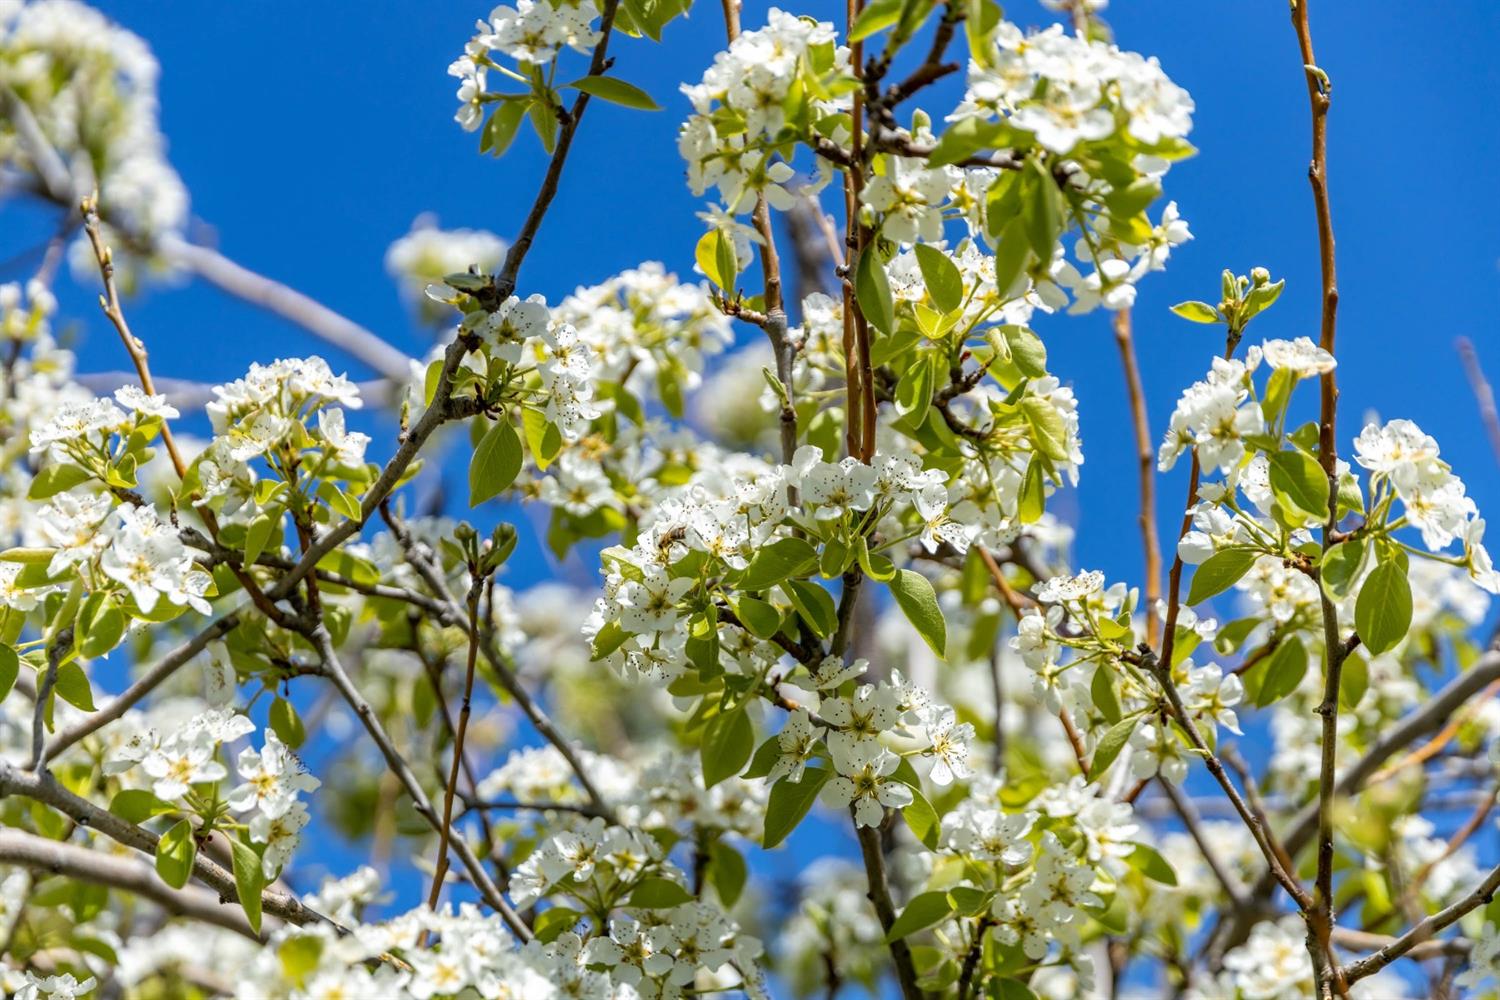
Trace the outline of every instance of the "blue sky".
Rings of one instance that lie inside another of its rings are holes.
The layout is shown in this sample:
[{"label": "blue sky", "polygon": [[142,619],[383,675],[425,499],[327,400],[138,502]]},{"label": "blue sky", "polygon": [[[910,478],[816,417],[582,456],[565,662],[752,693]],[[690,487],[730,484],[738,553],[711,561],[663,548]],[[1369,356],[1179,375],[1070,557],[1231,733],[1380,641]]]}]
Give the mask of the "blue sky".
[{"label": "blue sky", "polygon": [[[232,259],[303,290],[411,352],[426,347],[382,269],[384,250],[420,213],[433,212],[443,224],[513,232],[529,205],[544,163],[533,137],[523,136],[502,161],[477,155],[477,139],[452,123],[454,82],[444,73],[487,6],[391,0],[361,9],[328,3],[200,4],[114,0],[98,6],[148,40],[162,64],[162,119],[173,161],[192,193],[197,238],[212,240]],[[1500,346],[1492,335],[1500,294],[1500,202],[1476,182],[1493,175],[1500,143],[1492,102],[1500,77],[1491,48],[1500,35],[1500,3],[1465,0],[1434,6],[1388,0],[1342,3],[1315,0],[1312,16],[1320,60],[1333,82],[1329,176],[1339,243],[1341,448],[1347,452],[1367,410],[1411,418],[1436,437],[1482,510],[1500,511],[1500,479],[1452,342],[1467,335],[1499,378]],[[1216,299],[1220,269],[1265,266],[1288,284],[1281,302],[1251,331],[1259,337],[1317,335],[1318,276],[1314,222],[1307,179],[1309,109],[1286,1],[1196,3],[1116,0],[1107,14],[1122,46],[1158,56],[1168,73],[1195,96],[1197,157],[1175,167],[1166,182],[1197,237],[1142,285],[1135,318],[1155,438],[1182,387],[1201,375],[1219,346],[1215,334],[1169,315],[1168,305],[1187,298]],[[555,205],[523,270],[520,291],[558,297],[642,261],[658,260],[682,274],[690,270],[703,202],[689,193],[673,136],[688,107],[676,85],[697,80],[724,39],[717,4],[703,1],[690,19],[670,25],[663,44],[619,38],[614,73],[647,89],[666,110],[651,115],[596,102],[590,108]],[[1133,472],[1123,386],[1106,315],[1041,320],[1055,371],[1079,393],[1086,456],[1081,487],[1058,508],[1079,525],[1078,563],[1126,580],[1138,573]],[[319,351],[361,376],[359,365],[312,345],[305,333],[201,285],[155,288],[129,305],[132,325],[150,344],[157,375],[223,382],[256,360]],[[123,368],[118,342],[89,300],[63,280],[64,312],[79,321],[81,370]],[[6,207],[0,214],[0,259],[45,231],[43,219]],[[1163,533],[1172,538],[1185,469],[1161,480]],[[548,572],[534,547],[525,546],[509,582],[522,583]],[[1054,19],[1030,2],[1009,5],[1007,15],[1025,26]],[[952,88],[936,89],[926,105],[940,114],[955,98]],[[799,10],[832,19],[844,6],[821,0]],[[763,24],[765,6],[747,2],[745,26]]]}]

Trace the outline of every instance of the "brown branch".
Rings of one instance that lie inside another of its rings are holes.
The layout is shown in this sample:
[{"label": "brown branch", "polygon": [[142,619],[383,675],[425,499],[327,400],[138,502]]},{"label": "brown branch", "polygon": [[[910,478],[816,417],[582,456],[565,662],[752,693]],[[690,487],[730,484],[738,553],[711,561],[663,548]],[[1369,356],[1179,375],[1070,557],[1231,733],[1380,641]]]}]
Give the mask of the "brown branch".
[{"label": "brown branch", "polygon": [[[590,94],[581,91],[563,120],[548,166],[531,208],[507,253],[501,268],[492,283],[495,298],[502,302],[514,292],[520,268],[534,241],[547,211],[557,192],[563,169],[575,135],[590,101]],[[600,39],[592,53],[588,76],[603,76],[609,65],[607,50],[611,37],[619,0],[604,0],[600,25]]]},{"label": "brown branch", "polygon": [[1250,809],[1229,778],[1222,762],[1207,744],[1192,717],[1185,707],[1171,675],[1171,668],[1156,657],[1149,647],[1142,646],[1138,662],[1155,675],[1168,703],[1172,715],[1221,787],[1261,850],[1275,879],[1305,912],[1311,907],[1312,898],[1292,874],[1284,868],[1271,844],[1267,827]]},{"label": "brown branch", "polygon": [[1419,946],[1430,941],[1440,932],[1473,910],[1490,902],[1500,885],[1500,867],[1496,867],[1464,898],[1417,923],[1402,935],[1373,954],[1344,966],[1342,972],[1343,981],[1351,984],[1379,971]]},{"label": "brown branch", "polygon": [[257,942],[263,940],[250,927],[240,908],[225,905],[213,894],[197,888],[173,889],[162,881],[150,864],[128,857],[115,856],[73,844],[48,839],[13,829],[0,830],[0,863],[19,866],[40,874],[51,874],[111,889],[120,890],[150,901],[167,913],[225,929]]},{"label": "brown branch", "polygon": [[1156,470],[1145,397],[1132,334],[1132,321],[1130,309],[1122,309],[1113,315],[1113,329],[1124,372],[1134,433],[1138,471],[1140,503],[1139,521],[1144,557],[1146,642],[1154,648],[1158,646],[1160,626],[1157,604],[1161,595],[1161,555],[1157,528],[1154,490]]},{"label": "brown branch", "polygon": [[[21,772],[0,760],[0,796],[19,795],[52,807],[81,826],[90,828],[124,846],[129,847],[149,856],[155,856],[158,840],[156,835],[111,813],[66,789],[47,771]],[[294,924],[303,925],[315,922],[332,923],[327,918],[306,906],[292,894],[268,887],[262,893],[262,907],[264,912]],[[193,871],[200,881],[216,892],[223,905],[237,905],[239,899],[234,876],[200,851],[194,861]]]},{"label": "brown branch", "polygon": [[[321,659],[323,671],[363,726],[383,756],[389,769],[401,783],[418,814],[441,836],[444,826],[416,776],[385,730],[374,709],[360,692],[341,663],[325,626],[319,620],[308,632],[308,638],[313,642]],[[466,841],[461,837],[452,841],[452,846],[484,902],[497,912],[510,930],[524,942],[532,938],[531,930],[506,900]]]},{"label": "brown branch", "polygon": [[[464,761],[464,750],[468,726],[472,710],[472,700],[479,642],[478,612],[484,577],[476,575],[467,595],[468,631],[465,683],[458,721],[454,731],[452,763],[444,791],[443,818],[439,836],[439,847],[432,884],[427,903],[429,910],[436,910],[444,879],[449,866],[448,855],[459,777]],[[435,692],[441,700],[442,693],[439,686]]]},{"label": "brown branch", "polygon": [[[883,930],[889,933],[896,920],[896,912],[891,895],[879,830],[873,827],[855,825],[869,887],[868,897],[874,908]],[[915,968],[910,949],[904,938],[895,938],[888,945],[894,964],[898,982],[904,1000],[924,1000],[924,993],[917,984]]]}]

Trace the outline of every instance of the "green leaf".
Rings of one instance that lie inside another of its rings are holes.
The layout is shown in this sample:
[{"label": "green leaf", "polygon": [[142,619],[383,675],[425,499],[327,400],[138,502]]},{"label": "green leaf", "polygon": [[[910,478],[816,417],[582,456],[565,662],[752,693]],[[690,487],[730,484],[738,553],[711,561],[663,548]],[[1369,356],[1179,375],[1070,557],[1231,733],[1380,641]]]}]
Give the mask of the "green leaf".
[{"label": "green leaf", "polygon": [[743,771],[741,776],[746,779],[760,778],[768,775],[780,757],[779,734],[768,737],[757,749],[751,759],[750,766]]},{"label": "green leaf", "polygon": [[781,616],[775,607],[764,601],[746,596],[741,596],[733,600],[733,608],[742,625],[752,634],[759,638],[769,639],[775,636],[781,623]]},{"label": "green leaf", "polygon": [[848,41],[852,44],[870,36],[896,23],[900,18],[904,0],[875,0],[862,9],[849,31]]},{"label": "green leaf", "polygon": [[651,877],[643,880],[631,894],[628,905],[633,907],[650,908],[668,908],[692,902],[694,898],[691,893],[677,882],[661,877]]},{"label": "green leaf", "polygon": [[7,644],[0,644],[0,702],[4,701],[13,688],[19,673],[19,658],[14,648]]},{"label": "green leaf", "polygon": [[862,536],[857,539],[856,550],[857,561],[865,574],[872,579],[879,582],[888,582],[895,576],[896,570],[892,561],[879,553],[870,551],[867,539]]},{"label": "green leaf", "polygon": [[820,638],[827,638],[833,635],[837,628],[837,617],[836,606],[832,596],[826,589],[810,581],[798,580],[789,580],[780,585],[800,615]]},{"label": "green leaf", "polygon": [[1314,458],[1300,451],[1280,451],[1268,454],[1270,484],[1273,490],[1287,499],[1299,510],[1314,518],[1327,519],[1329,508],[1329,481],[1322,468]]},{"label": "green leaf", "polygon": [[602,75],[589,75],[564,86],[613,103],[640,110],[651,111],[661,110],[658,104],[642,89],[622,80]]},{"label": "green leaf", "polygon": [[1188,605],[1195,605],[1226,590],[1244,576],[1258,557],[1258,553],[1248,549],[1224,549],[1215,553],[1197,567],[1192,578],[1187,601]]},{"label": "green leaf", "polygon": [[803,577],[816,570],[818,562],[818,553],[812,545],[800,538],[787,537],[763,546],[755,554],[738,582],[739,590],[752,592],[763,591],[794,577]]},{"label": "green leaf", "polygon": [[88,712],[95,711],[89,679],[79,664],[71,660],[60,664],[57,674],[55,688],[57,695],[76,707]]},{"label": "green leaf", "polygon": [[933,850],[937,848],[941,831],[941,819],[935,809],[916,784],[910,786],[913,797],[912,803],[902,808],[902,817],[915,837],[925,846]]},{"label": "green leaf", "polygon": [[502,102],[485,123],[480,139],[480,152],[496,157],[502,156],[513,142],[531,102],[527,97]]},{"label": "green leaf", "polygon": [[1091,685],[1091,696],[1095,706],[1109,723],[1115,724],[1121,721],[1122,710],[1115,692],[1110,670],[1101,666],[1095,670]]},{"label": "green leaf", "polygon": [[269,721],[272,729],[276,734],[289,748],[296,749],[305,742],[306,736],[305,728],[294,706],[282,697],[276,697],[269,711]]},{"label": "green leaf", "polygon": [[902,568],[887,584],[898,605],[915,629],[939,659],[945,658],[947,638],[946,625],[931,584],[921,573]]},{"label": "green leaf", "polygon": [[561,906],[553,906],[537,914],[533,929],[536,940],[544,944],[550,943],[566,932],[573,929],[585,916],[582,912]]},{"label": "green leaf", "polygon": [[596,634],[592,645],[591,658],[594,661],[602,660],[614,652],[630,637],[617,622],[607,622]]},{"label": "green leaf", "polygon": [[898,381],[895,392],[895,409],[906,420],[906,426],[919,427],[925,421],[932,401],[935,378],[933,360],[927,353],[919,353],[912,360],[911,364]]},{"label": "green leaf", "polygon": [[1026,470],[1018,503],[1018,515],[1023,524],[1035,523],[1044,513],[1046,496],[1044,474],[1040,458],[1033,453]]},{"label": "green leaf", "polygon": [[46,467],[33,478],[27,493],[27,498],[33,500],[43,500],[68,490],[93,478],[91,474],[80,467],[70,464],[54,464]]},{"label": "green leaf", "polygon": [[1171,307],[1170,311],[1182,318],[1199,324],[1214,324],[1219,322],[1219,317],[1217,309],[1205,302],[1190,300],[1178,304]]},{"label": "green leaf", "polygon": [[732,908],[741,896],[748,877],[748,870],[744,857],[736,849],[719,840],[714,842],[710,854],[708,873],[709,882],[713,885],[722,905],[726,910]]},{"label": "green leaf", "polygon": [[1067,462],[1070,458],[1067,443],[1067,429],[1057,409],[1045,399],[1034,396],[1025,396],[1020,402],[1021,409],[1031,430],[1031,436],[1038,452],[1055,462]]},{"label": "green leaf", "polygon": [[720,781],[737,774],[744,768],[755,748],[753,725],[743,707],[716,716],[708,722],[702,733],[700,752],[705,788],[711,788]]},{"label": "green leaf", "polygon": [[1012,362],[1022,374],[1030,378],[1039,378],[1046,375],[1046,367],[1047,355],[1044,343],[1033,331],[1025,327],[1016,325],[1006,325],[1001,328],[1001,334],[1005,345],[1009,351]]},{"label": "green leaf", "polygon": [[240,903],[252,930],[256,933],[260,932],[262,913],[262,890],[266,886],[261,857],[258,853],[235,837],[231,841],[233,870]]},{"label": "green leaf", "polygon": [[514,428],[505,419],[492,424],[476,447],[469,466],[470,504],[471,508],[492,498],[511,485],[520,471],[522,460],[521,442]]},{"label": "green leaf", "polygon": [[796,827],[808,813],[822,787],[832,775],[831,770],[818,768],[806,768],[801,781],[795,783],[783,778],[773,786],[768,796],[765,816],[762,846],[769,849],[781,843]]},{"label": "green leaf", "polygon": [[93,596],[89,602],[94,606],[85,610],[93,612],[79,646],[80,655],[90,660],[104,656],[117,646],[123,637],[127,622],[126,615],[107,598],[94,605]]},{"label": "green leaf", "polygon": [[1023,217],[1025,232],[1032,251],[1044,262],[1052,259],[1054,246],[1062,230],[1061,214],[1063,197],[1046,167],[1037,158],[1027,160],[1027,178],[1032,196]]},{"label": "green leaf", "polygon": [[1327,594],[1336,601],[1348,596],[1364,564],[1366,555],[1370,548],[1361,538],[1334,544],[1322,553],[1319,578]]},{"label": "green leaf", "polygon": [[539,470],[545,471],[561,450],[562,442],[561,434],[556,425],[547,419],[544,411],[531,407],[524,407],[522,411],[522,424],[528,448]]},{"label": "green leaf", "polygon": [[1178,886],[1178,880],[1173,868],[1156,849],[1146,844],[1137,843],[1126,859],[1130,865],[1152,880],[1170,886]]},{"label": "green leaf", "polygon": [[558,123],[553,102],[557,100],[557,95],[548,90],[548,100],[535,100],[528,103],[527,114],[545,152],[550,155],[555,149],[558,131]]},{"label": "green leaf", "polygon": [[1038,1000],[1037,995],[1024,980],[1013,978],[1005,978],[997,981],[993,996],[998,1000]]},{"label": "green leaf", "polygon": [[719,229],[712,229],[699,240],[695,250],[695,259],[703,273],[716,285],[726,293],[733,294],[738,272],[738,265],[732,240]]},{"label": "green leaf", "polygon": [[1270,656],[1262,673],[1258,691],[1255,696],[1255,704],[1259,707],[1267,706],[1295,690],[1308,670],[1308,656],[1304,645],[1300,638],[1294,635],[1284,640]]},{"label": "green leaf", "polygon": [[954,908],[946,892],[935,891],[922,893],[914,897],[893,923],[885,939],[889,943],[911,935],[941,922],[953,914]]},{"label": "green leaf", "polygon": [[892,293],[884,266],[873,244],[866,247],[860,254],[856,265],[855,290],[857,303],[866,320],[878,330],[888,334],[894,331],[894,307]]},{"label": "green leaf", "polygon": [[1113,725],[1099,740],[1090,763],[1089,777],[1091,781],[1099,778],[1116,759],[1130,738],[1139,720],[1139,716],[1130,716]]},{"label": "green leaf", "polygon": [[159,840],[155,855],[155,869],[168,885],[180,889],[186,884],[190,876],[197,849],[193,826],[188,819],[183,819],[176,824]]},{"label": "green leaf", "polygon": [[921,273],[928,292],[937,308],[944,313],[954,312],[962,303],[964,288],[962,278],[957,267],[947,254],[926,244],[917,243],[914,248]]},{"label": "green leaf", "polygon": [[1384,652],[1394,647],[1406,634],[1410,626],[1412,615],[1412,596],[1404,562],[1390,555],[1383,555],[1381,560],[1370,573],[1362,585],[1356,602],[1355,617],[1356,630],[1364,646],[1374,655]]},{"label": "green leaf", "polygon": [[150,790],[138,789],[127,789],[116,793],[109,804],[109,811],[129,823],[139,824],[152,817],[166,814],[176,811],[176,807],[159,799]]},{"label": "green leaf", "polygon": [[1364,658],[1356,654],[1351,654],[1345,659],[1340,676],[1340,700],[1345,710],[1352,710],[1357,707],[1368,689],[1369,683],[1369,675],[1368,664]]}]

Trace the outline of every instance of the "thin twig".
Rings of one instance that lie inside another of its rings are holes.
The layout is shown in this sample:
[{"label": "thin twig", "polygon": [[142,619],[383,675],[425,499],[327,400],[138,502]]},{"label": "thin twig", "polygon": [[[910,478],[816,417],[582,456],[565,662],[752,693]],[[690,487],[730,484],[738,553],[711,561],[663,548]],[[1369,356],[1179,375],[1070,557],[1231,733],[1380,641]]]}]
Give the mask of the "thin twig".
[{"label": "thin twig", "polygon": [[[341,663],[325,626],[319,620],[307,633],[320,655],[324,672],[359,720],[385,759],[388,767],[405,789],[415,809],[435,832],[441,835],[444,826],[416,776],[387,733],[374,709],[359,691]],[[451,842],[471,880],[488,906],[496,910],[512,932],[526,942],[532,938],[531,930],[506,900],[464,838],[460,837]]]},{"label": "thin twig", "polygon": [[[468,614],[468,632],[465,684],[458,721],[454,731],[452,764],[444,792],[443,817],[439,838],[439,848],[428,903],[429,910],[436,910],[444,878],[448,869],[448,852],[459,778],[464,759],[464,748],[470,716],[479,642],[478,612],[483,580],[477,576],[470,587],[466,602]],[[441,698],[441,689],[437,693]]]},{"label": "thin twig", "polygon": [[1134,434],[1139,483],[1139,524],[1143,545],[1145,596],[1146,641],[1154,648],[1158,646],[1160,626],[1158,604],[1161,594],[1161,556],[1155,510],[1155,461],[1145,397],[1132,332],[1132,312],[1127,308],[1114,313],[1112,326],[1125,377]]}]

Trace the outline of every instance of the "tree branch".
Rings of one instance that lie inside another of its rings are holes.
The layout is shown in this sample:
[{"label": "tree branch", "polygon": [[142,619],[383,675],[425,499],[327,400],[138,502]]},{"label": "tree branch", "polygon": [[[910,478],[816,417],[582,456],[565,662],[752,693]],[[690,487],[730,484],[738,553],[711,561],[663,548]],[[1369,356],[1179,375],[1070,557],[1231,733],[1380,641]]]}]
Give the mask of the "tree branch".
[{"label": "tree branch", "polygon": [[319,339],[358,360],[387,380],[404,382],[412,377],[412,359],[371,331],[299,291],[249,269],[213,249],[169,234],[158,241],[157,247],[169,261],[186,269],[224,292],[296,324]]},{"label": "tree branch", "polygon": [[[113,814],[74,794],[61,785],[47,771],[23,772],[0,760],[0,796],[20,795],[52,807],[82,826],[91,828],[119,843],[154,857],[159,837],[154,834]],[[307,907],[292,894],[268,888],[262,892],[262,911],[294,924],[303,925],[315,922],[332,923],[328,918]],[[239,899],[234,876],[200,851],[194,860],[194,874],[206,885],[218,893],[221,904],[237,906]]]},{"label": "tree branch", "polygon": [[168,913],[226,929],[258,942],[262,940],[250,927],[240,908],[227,906],[211,894],[196,888],[175,890],[162,881],[151,865],[125,857],[114,856],[73,844],[51,840],[14,829],[0,830],[0,863],[20,866],[38,873],[48,873],[130,893],[152,902]]}]

